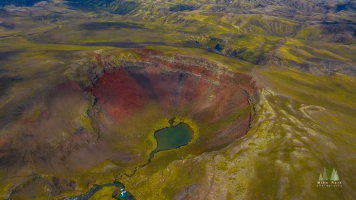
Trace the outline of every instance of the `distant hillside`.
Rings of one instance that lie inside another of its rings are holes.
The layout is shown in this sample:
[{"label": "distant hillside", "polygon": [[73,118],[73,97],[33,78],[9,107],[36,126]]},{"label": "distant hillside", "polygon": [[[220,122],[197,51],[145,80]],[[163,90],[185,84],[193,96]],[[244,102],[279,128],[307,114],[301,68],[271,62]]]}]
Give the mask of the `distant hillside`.
[{"label": "distant hillside", "polygon": [[116,0],[70,0],[66,1],[68,2],[67,4],[73,7],[81,9],[100,10],[105,10],[114,13],[122,15],[130,13],[140,5],[140,3],[136,1]]},{"label": "distant hillside", "polygon": [[[137,8],[140,3],[136,1],[114,0],[69,0],[65,1],[62,1],[68,4],[70,6],[77,9],[85,9],[101,11],[103,10],[118,14],[127,14],[134,10],[136,8]],[[0,7],[3,7],[7,5],[24,6],[33,6],[35,3],[43,1],[52,1],[50,0],[1,0],[0,3]]]},{"label": "distant hillside", "polygon": [[24,6],[32,6],[36,3],[42,1],[49,1],[47,0],[1,0],[0,3],[0,7],[6,6],[7,5]]},{"label": "distant hillside", "polygon": [[[304,12],[320,12],[324,13],[356,10],[356,0],[276,0],[217,0],[213,1],[209,0],[175,0],[165,1],[143,0],[66,0],[65,2],[71,7],[79,9],[85,9],[103,11],[103,10],[122,15],[134,12],[141,5],[142,10],[179,12],[184,11],[200,10],[218,12],[226,11],[230,12],[241,11],[245,12],[251,10],[269,8],[274,8],[272,9],[280,8],[284,9],[287,8],[291,12],[295,11]],[[31,6],[42,0],[0,0],[0,6],[10,5],[12,4],[16,6]]]}]

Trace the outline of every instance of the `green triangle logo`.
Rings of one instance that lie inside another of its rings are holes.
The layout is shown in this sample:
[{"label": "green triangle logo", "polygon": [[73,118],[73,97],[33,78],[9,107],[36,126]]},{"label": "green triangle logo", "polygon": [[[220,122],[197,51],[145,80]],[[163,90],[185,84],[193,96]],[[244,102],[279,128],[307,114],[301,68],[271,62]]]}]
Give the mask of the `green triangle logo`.
[{"label": "green triangle logo", "polygon": [[333,168],[329,165],[326,172],[327,176],[327,180],[331,180],[332,172],[333,172]]},{"label": "green triangle logo", "polygon": [[325,181],[330,180],[328,178],[326,169],[324,167],[323,176],[323,180]]},{"label": "green triangle logo", "polygon": [[322,174],[320,173],[319,177],[319,181],[323,181],[324,180]]},{"label": "green triangle logo", "polygon": [[333,169],[330,180],[335,181],[339,181],[339,177],[337,171],[337,169],[336,171],[334,167]]}]

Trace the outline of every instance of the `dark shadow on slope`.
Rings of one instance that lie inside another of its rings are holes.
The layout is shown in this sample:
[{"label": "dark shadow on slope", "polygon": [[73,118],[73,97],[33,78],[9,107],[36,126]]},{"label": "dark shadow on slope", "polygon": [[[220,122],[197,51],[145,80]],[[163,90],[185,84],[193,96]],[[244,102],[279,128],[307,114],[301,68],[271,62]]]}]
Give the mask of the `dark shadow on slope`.
[{"label": "dark shadow on slope", "polygon": [[11,87],[13,83],[12,78],[7,76],[2,76],[4,77],[0,77],[0,97],[4,95],[9,88],[11,88]]},{"label": "dark shadow on slope", "polygon": [[13,60],[14,58],[15,57],[22,52],[24,51],[18,50],[12,50],[14,51],[10,51],[0,52],[0,70],[2,69],[2,65],[7,61],[9,60]]},{"label": "dark shadow on slope", "polygon": [[178,4],[176,5],[175,5],[169,8],[169,11],[173,12],[186,11],[192,11],[196,9],[192,6],[187,4]]},{"label": "dark shadow on slope", "polygon": [[32,6],[37,3],[43,1],[49,1],[47,0],[1,0],[0,3],[0,7],[6,6],[7,5],[24,6]]},{"label": "dark shadow on slope", "polygon": [[91,23],[87,23],[81,24],[80,23],[79,28],[87,30],[107,29],[111,28],[120,29],[124,28],[135,29],[145,29],[145,28],[137,24],[133,23],[129,23],[113,22],[93,22]]}]

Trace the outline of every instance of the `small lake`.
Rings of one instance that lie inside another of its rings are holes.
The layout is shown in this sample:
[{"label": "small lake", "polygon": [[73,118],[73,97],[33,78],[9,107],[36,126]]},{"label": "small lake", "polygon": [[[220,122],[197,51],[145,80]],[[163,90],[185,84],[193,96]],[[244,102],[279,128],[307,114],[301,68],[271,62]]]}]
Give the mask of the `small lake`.
[{"label": "small lake", "polygon": [[173,149],[181,147],[186,145],[192,140],[193,136],[193,131],[191,127],[187,124],[183,122],[178,123],[176,126],[172,126],[173,122],[172,122],[170,127],[168,127],[158,130],[154,133],[154,136],[157,142],[157,146],[155,150],[152,151],[152,155],[160,151]]}]

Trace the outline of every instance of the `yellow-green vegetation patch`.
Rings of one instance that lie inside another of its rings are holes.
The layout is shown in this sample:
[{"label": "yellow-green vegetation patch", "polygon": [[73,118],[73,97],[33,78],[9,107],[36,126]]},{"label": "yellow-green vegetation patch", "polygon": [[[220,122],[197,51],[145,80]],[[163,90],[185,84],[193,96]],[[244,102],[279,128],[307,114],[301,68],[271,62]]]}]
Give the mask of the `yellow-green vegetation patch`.
[{"label": "yellow-green vegetation patch", "polygon": [[9,194],[9,192],[11,188],[13,185],[13,183],[8,183],[2,182],[4,183],[0,183],[0,197],[3,197],[5,199]]},{"label": "yellow-green vegetation patch", "polygon": [[[161,189],[161,193],[165,195],[167,199],[173,199],[173,197],[177,195],[177,193],[189,186],[193,184],[196,184],[203,180],[205,175],[205,167],[204,163],[197,161],[192,161],[188,160],[187,163],[180,164],[179,162],[173,162],[171,165],[172,175],[168,177],[168,180],[166,180],[164,185]],[[160,174],[156,173],[156,177]]]},{"label": "yellow-green vegetation patch", "polygon": [[352,61],[346,58],[329,51],[322,49],[315,48],[308,46],[301,46],[303,47],[298,47],[305,50],[306,51],[307,51],[315,57],[330,59],[338,60],[343,61],[345,61],[347,62]]},{"label": "yellow-green vegetation patch", "polygon": [[302,29],[297,33],[296,37],[299,39],[312,40],[317,40],[321,38],[322,37],[321,33],[322,35],[322,30],[320,28],[314,27],[310,27]]},{"label": "yellow-green vegetation patch", "polygon": [[[111,125],[113,131],[117,132],[118,137],[127,144],[124,145],[132,146],[130,150],[134,155],[140,154],[139,159],[131,165],[138,165],[138,163],[144,164],[149,157],[150,152],[154,150],[156,146],[156,142],[153,134],[152,133],[157,123],[164,115],[161,108],[153,101],[146,106],[144,111],[136,114],[132,114],[124,120],[119,123]],[[119,148],[118,144],[111,144],[118,148]]]},{"label": "yellow-green vegetation patch", "polygon": [[[129,178],[123,176],[123,178],[121,181],[126,187],[126,189],[134,195],[136,199],[174,199],[175,196],[186,188],[194,184],[202,183],[202,181],[206,179],[206,167],[204,162],[198,159],[188,159],[186,160],[174,160],[169,163],[161,162],[165,160],[160,160],[160,162],[150,163],[143,169],[138,170],[135,175]],[[147,170],[148,167],[151,170]]]},{"label": "yellow-green vegetation patch", "polygon": [[[30,52],[44,52],[44,50],[51,51],[49,50],[62,51],[69,51],[92,50],[96,50],[103,47],[107,49],[113,48],[115,47],[103,46],[86,46],[67,44],[45,44],[37,43],[24,39],[26,38],[20,37],[14,37],[10,38],[6,38],[0,39],[1,43],[0,46],[4,46],[17,49],[19,48],[27,50]],[[41,54],[37,55],[37,56],[41,57]],[[42,56],[42,58],[46,58],[43,55]]]},{"label": "yellow-green vegetation patch", "polygon": [[114,186],[110,187],[104,187],[97,192],[90,198],[88,199],[90,200],[108,199],[106,200],[110,199],[115,199],[112,196],[113,191],[116,189],[118,189]]},{"label": "yellow-green vegetation patch", "polygon": [[277,50],[276,56],[283,60],[292,61],[296,62],[301,64],[307,62],[312,62],[308,60],[311,58],[322,58],[327,59],[338,60],[348,62],[352,61],[349,59],[332,52],[321,48],[316,48],[311,46],[300,40],[294,39],[288,39],[284,45]]},{"label": "yellow-green vegetation patch", "polygon": [[82,126],[91,133],[93,134],[94,132],[94,128],[92,126],[92,119],[88,116],[82,116],[80,119],[82,123]]},{"label": "yellow-green vegetation patch", "polygon": [[253,63],[257,63],[267,58],[269,52],[270,52],[274,49],[277,42],[282,39],[282,38],[274,36],[270,36],[250,35],[242,35],[237,39],[233,41],[232,40],[231,47],[235,49],[238,56],[245,60],[249,61]]},{"label": "yellow-green vegetation patch", "polygon": [[289,39],[288,39],[284,45],[277,50],[276,55],[278,57],[283,60],[292,61],[299,63],[303,63],[308,58],[309,58],[310,54],[304,51],[294,52],[292,51],[293,47],[293,45],[296,45],[301,44],[296,41],[297,40]]},{"label": "yellow-green vegetation patch", "polygon": [[239,120],[242,117],[246,116],[246,114],[249,114],[251,110],[251,107],[249,106],[247,106],[235,113],[233,113],[229,116],[227,116],[215,123],[209,127],[209,131],[216,131],[222,128],[227,127],[234,122]]},{"label": "yellow-green vegetation patch", "polygon": [[37,108],[32,111],[30,116],[29,117],[31,121],[35,121],[40,117],[41,111],[41,107]]},{"label": "yellow-green vegetation patch", "polygon": [[270,66],[263,69],[254,71],[259,74],[263,74],[264,78],[263,82],[268,81],[266,84],[273,88],[274,91],[290,96],[301,102],[313,105],[320,105],[330,109],[344,112],[355,116],[355,112],[351,110],[356,107],[356,98],[353,91],[356,86],[356,78],[350,77],[340,74],[336,74],[329,76],[318,76],[304,73],[292,68],[279,68]]}]

